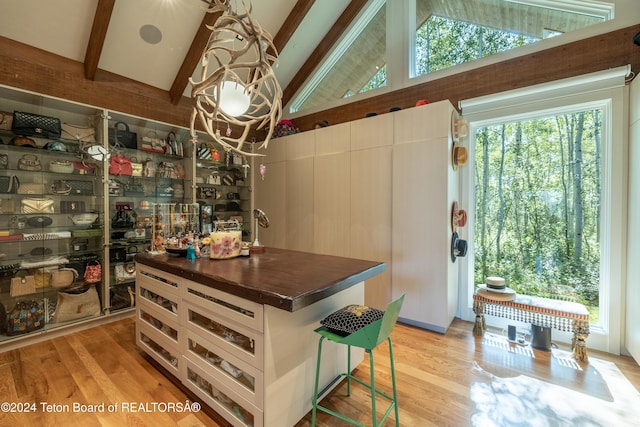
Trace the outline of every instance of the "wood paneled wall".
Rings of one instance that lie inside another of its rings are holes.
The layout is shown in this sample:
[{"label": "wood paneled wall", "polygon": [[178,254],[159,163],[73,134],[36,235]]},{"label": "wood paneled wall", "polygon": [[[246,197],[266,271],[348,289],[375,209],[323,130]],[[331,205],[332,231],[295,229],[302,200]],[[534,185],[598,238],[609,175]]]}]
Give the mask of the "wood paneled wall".
[{"label": "wood paneled wall", "polygon": [[[466,72],[320,112],[296,118],[295,122],[301,130],[309,130],[317,120],[328,120],[332,125],[362,118],[369,112],[385,113],[392,107],[408,108],[414,106],[417,99],[427,99],[432,102],[448,99],[455,105],[461,100],[629,64],[637,75],[640,70],[640,47],[633,44],[632,38],[640,29],[640,25],[626,28]],[[188,127],[192,104],[188,98],[184,98],[176,105],[172,104],[168,92],[101,70],[97,72],[94,80],[85,79],[82,63],[75,61],[4,38],[0,36],[0,84],[14,87],[155,120]],[[254,135],[259,141],[265,135]]]}]

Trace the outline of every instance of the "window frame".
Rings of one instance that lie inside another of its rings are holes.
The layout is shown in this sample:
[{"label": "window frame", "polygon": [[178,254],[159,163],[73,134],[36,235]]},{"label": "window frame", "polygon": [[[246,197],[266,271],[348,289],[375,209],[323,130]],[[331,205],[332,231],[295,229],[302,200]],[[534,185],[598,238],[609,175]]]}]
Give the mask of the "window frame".
[{"label": "window frame", "polygon": [[[620,353],[624,312],[622,294],[625,284],[625,259],[627,166],[625,161],[628,145],[625,129],[626,121],[624,77],[630,72],[630,66],[600,72],[460,102],[463,117],[469,121],[469,135],[474,135],[477,129],[488,125],[546,114],[552,114],[579,109],[602,108],[602,170],[600,268],[600,323],[592,326],[588,347],[616,354]],[[474,239],[469,237],[467,260],[461,264],[459,314],[463,320],[473,321],[476,317],[472,310],[472,299],[474,284],[474,266],[475,250]],[[461,199],[469,206],[475,206],[474,175],[475,141],[467,140],[469,153],[467,166],[461,170]],[[570,344],[571,333],[554,331],[554,338]],[[506,329],[507,320],[488,317],[489,324]],[[472,214],[468,221],[468,234],[473,237],[475,228],[475,219]],[[557,91],[560,86],[564,90],[555,97],[547,98],[549,94]]]}]

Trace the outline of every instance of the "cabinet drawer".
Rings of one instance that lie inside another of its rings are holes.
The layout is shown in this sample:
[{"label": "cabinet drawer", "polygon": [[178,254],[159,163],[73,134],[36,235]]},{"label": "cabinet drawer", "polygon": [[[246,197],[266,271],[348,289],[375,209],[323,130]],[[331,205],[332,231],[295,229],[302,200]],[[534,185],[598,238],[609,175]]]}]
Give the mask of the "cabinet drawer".
[{"label": "cabinet drawer", "polygon": [[173,322],[178,323],[178,312],[180,299],[177,293],[172,292],[172,289],[161,283],[148,279],[150,278],[142,277],[137,280],[137,299],[138,303],[145,303],[153,306],[162,311],[164,319],[173,319]]},{"label": "cabinet drawer", "polygon": [[214,312],[235,322],[257,331],[263,332],[263,306],[261,305],[198,283],[184,279],[182,298],[204,308],[209,312]]},{"label": "cabinet drawer", "polygon": [[176,315],[160,308],[156,305],[143,299],[142,298],[137,306],[137,323],[141,323],[149,325],[155,328],[164,335],[178,345],[178,331],[181,330],[177,323]]},{"label": "cabinet drawer", "polygon": [[258,369],[263,372],[263,338],[262,334],[243,325],[234,322],[207,309],[200,307],[189,302],[183,302],[185,319],[180,323],[193,332],[206,339],[215,346]]},{"label": "cabinet drawer", "polygon": [[170,274],[136,262],[136,279],[139,284],[141,280],[144,283],[154,283],[161,288],[166,288],[168,292],[172,292],[176,295],[179,291],[178,288],[183,279],[181,277]]},{"label": "cabinet drawer", "polygon": [[193,331],[186,331],[187,350],[183,353],[189,360],[209,374],[218,381],[226,384],[246,400],[259,408],[263,408],[263,373],[253,366],[218,347]]},{"label": "cabinet drawer", "polygon": [[220,382],[214,378],[205,371],[184,356],[182,361],[186,368],[185,385],[220,415],[234,426],[239,427],[263,427],[263,412],[250,403],[246,401],[224,383]]},{"label": "cabinet drawer", "polygon": [[140,347],[166,369],[175,376],[179,378],[179,368],[178,364],[180,360],[180,355],[179,348],[176,343],[157,329],[149,324],[138,320],[136,323],[136,344]]}]

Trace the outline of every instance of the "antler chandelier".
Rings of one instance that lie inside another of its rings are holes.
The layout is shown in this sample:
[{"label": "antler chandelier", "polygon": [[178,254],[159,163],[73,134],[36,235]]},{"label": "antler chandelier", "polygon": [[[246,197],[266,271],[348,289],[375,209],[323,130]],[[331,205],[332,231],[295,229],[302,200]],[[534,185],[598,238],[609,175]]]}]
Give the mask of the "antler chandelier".
[{"label": "antler chandelier", "polygon": [[[223,12],[214,25],[208,27],[212,32],[207,46],[201,58],[202,71],[198,82],[190,79],[192,87],[191,96],[194,108],[191,117],[191,136],[194,142],[198,140],[195,128],[196,118],[200,121],[208,135],[223,146],[224,150],[231,150],[247,156],[262,155],[245,150],[243,146],[251,129],[259,130],[268,127],[265,139],[259,148],[266,148],[282,112],[282,90],[273,72],[272,66],[277,60],[277,53],[271,35],[250,17],[251,7],[247,8],[243,0],[244,14],[239,14],[230,7],[230,0],[213,0],[207,13]],[[230,124],[242,129],[242,134],[236,137],[232,134]],[[221,124],[225,128],[222,134],[219,128]]]}]

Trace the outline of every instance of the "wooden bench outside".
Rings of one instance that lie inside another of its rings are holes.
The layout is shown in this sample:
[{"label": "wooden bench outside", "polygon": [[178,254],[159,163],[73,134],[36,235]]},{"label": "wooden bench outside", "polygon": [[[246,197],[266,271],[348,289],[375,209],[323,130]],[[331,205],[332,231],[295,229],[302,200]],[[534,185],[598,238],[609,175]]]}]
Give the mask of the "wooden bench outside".
[{"label": "wooden bench outside", "polygon": [[481,295],[476,291],[473,296],[473,309],[476,316],[473,332],[475,336],[483,336],[486,328],[484,315],[487,314],[507,319],[529,323],[539,326],[557,329],[563,331],[573,332],[572,347],[574,357],[579,361],[588,361],[586,345],[586,340],[589,334],[589,313],[584,305],[574,302],[522,295],[517,295],[515,300],[507,301],[490,299]]}]

